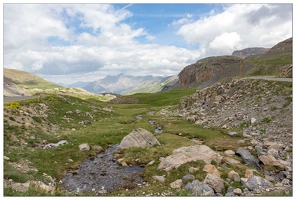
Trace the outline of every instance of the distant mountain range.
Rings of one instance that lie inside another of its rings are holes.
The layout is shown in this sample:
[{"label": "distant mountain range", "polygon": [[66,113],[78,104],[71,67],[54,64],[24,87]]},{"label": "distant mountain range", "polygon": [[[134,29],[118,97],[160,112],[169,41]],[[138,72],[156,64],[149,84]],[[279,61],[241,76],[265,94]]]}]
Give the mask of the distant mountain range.
[{"label": "distant mountain range", "polygon": [[102,79],[96,81],[90,82],[78,82],[67,86],[70,87],[79,87],[93,93],[112,93],[125,95],[130,94],[141,92],[155,93],[161,91],[166,85],[171,83],[172,81],[176,81],[178,77],[174,76],[163,77],[157,76],[155,77],[151,75],[143,76],[135,76],[125,75],[122,73],[115,76],[111,76],[109,75]]}]

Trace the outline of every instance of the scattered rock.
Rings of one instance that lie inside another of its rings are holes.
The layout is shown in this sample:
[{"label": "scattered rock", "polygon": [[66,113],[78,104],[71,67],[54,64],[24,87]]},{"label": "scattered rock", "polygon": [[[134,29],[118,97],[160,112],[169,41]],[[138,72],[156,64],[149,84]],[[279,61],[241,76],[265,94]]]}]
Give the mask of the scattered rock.
[{"label": "scattered rock", "polygon": [[208,174],[212,174],[218,177],[220,177],[221,174],[220,173],[214,165],[208,164],[210,165],[205,165],[203,169],[203,171],[207,172]]},{"label": "scattered rock", "polygon": [[224,187],[224,181],[220,178],[212,174],[207,174],[207,175],[204,181],[203,182],[211,187],[215,192],[220,193],[223,191]]},{"label": "scattered rock", "polygon": [[85,143],[81,144],[79,146],[80,151],[89,151],[90,149],[90,148],[89,144]]},{"label": "scattered rock", "polygon": [[240,182],[240,177],[238,173],[232,170],[228,173],[228,177],[235,182]]},{"label": "scattered rock", "polygon": [[88,125],[92,123],[88,120],[84,120],[83,123],[84,125]]},{"label": "scattered rock", "polygon": [[237,137],[238,136],[237,132],[231,132],[227,134],[232,137]]},{"label": "scattered rock", "polygon": [[273,188],[274,187],[273,184],[265,179],[262,178],[258,176],[251,176],[253,177],[249,178],[243,186],[252,191],[255,190],[265,190],[269,188]]},{"label": "scattered rock", "polygon": [[188,174],[182,177],[183,184],[184,183],[185,184],[195,179],[195,177],[193,175],[189,174]]},{"label": "scattered rock", "polygon": [[10,160],[10,158],[6,156],[3,156],[4,160],[6,161]]},{"label": "scattered rock", "polygon": [[235,155],[235,152],[231,150],[227,150],[223,152],[225,153],[223,154],[228,155]]},{"label": "scattered rock", "polygon": [[92,149],[96,151],[98,153],[100,153],[104,151],[104,150],[101,146],[95,145],[91,147],[93,148]]},{"label": "scattered rock", "polygon": [[254,124],[256,122],[256,118],[251,118],[251,124]]},{"label": "scattered rock", "polygon": [[193,182],[189,183],[185,186],[185,189],[190,192],[195,194],[197,196],[214,196],[214,191],[211,187],[206,184],[201,182],[198,180],[194,180]]},{"label": "scattered rock", "polygon": [[68,144],[68,141],[66,140],[62,140],[56,143],[51,143],[47,144],[42,148],[45,149],[52,149],[56,148],[61,145]]},{"label": "scattered rock", "polygon": [[259,160],[257,159],[252,155],[251,154],[248,150],[246,150],[243,148],[239,148],[236,152],[236,154],[239,154],[242,158],[243,161],[247,164],[258,169],[262,169],[261,168],[259,164]]},{"label": "scattered rock", "polygon": [[190,173],[194,173],[200,170],[199,168],[190,167],[188,170]]},{"label": "scattered rock", "polygon": [[152,176],[152,178],[160,182],[164,183],[165,181],[165,177],[163,176]]},{"label": "scattered rock", "polygon": [[175,181],[171,183],[170,182],[170,187],[175,188],[181,188],[183,185],[183,183],[182,179],[179,179]]},{"label": "scattered rock", "polygon": [[160,145],[159,141],[155,138],[153,134],[146,130],[141,128],[137,128],[139,129],[134,130],[129,134],[123,138],[120,144],[119,148],[124,149],[131,147],[152,147],[156,145]]},{"label": "scattered rock", "polygon": [[174,168],[178,168],[181,165],[185,163],[193,161],[202,160],[207,164],[210,164],[213,159],[216,163],[221,163],[221,159],[222,159],[221,155],[220,155],[212,150],[212,149],[205,145],[194,145],[196,146],[183,147],[174,150],[171,155],[167,157],[162,159],[158,167],[159,170],[163,169],[166,171],[168,171]]},{"label": "scattered rock", "polygon": [[240,196],[242,194],[242,190],[239,188],[235,188],[233,191],[234,194]]},{"label": "scattered rock", "polygon": [[245,178],[249,178],[253,176],[253,170],[247,169],[246,168],[245,177]]}]

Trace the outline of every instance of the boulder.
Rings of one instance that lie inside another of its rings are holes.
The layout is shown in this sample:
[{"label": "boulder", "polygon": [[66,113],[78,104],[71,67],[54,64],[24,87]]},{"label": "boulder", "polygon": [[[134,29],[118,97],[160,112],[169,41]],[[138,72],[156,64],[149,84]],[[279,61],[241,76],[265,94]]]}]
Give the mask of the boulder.
[{"label": "boulder", "polygon": [[274,187],[273,184],[265,179],[262,178],[258,176],[253,176],[247,180],[244,184],[243,187],[244,187],[251,191],[256,190],[265,190],[269,188],[273,188]]},{"label": "boulder", "polygon": [[211,187],[206,184],[199,181],[199,180],[195,180],[192,182],[187,184],[185,187],[186,190],[193,193],[197,196],[214,196],[214,191]]},{"label": "boulder", "polygon": [[261,155],[263,156],[259,156],[260,161],[263,162],[264,165],[268,165],[277,167],[281,169],[286,169],[284,168],[288,167],[292,165],[290,162],[284,161],[280,159],[276,159],[271,155]]},{"label": "boulder", "polygon": [[144,147],[144,148],[148,147],[152,147],[156,145],[160,145],[159,141],[155,138],[153,134],[146,130],[141,128],[137,128],[139,129],[134,130],[129,134],[123,138],[120,144],[119,148],[121,149],[125,149],[131,147]]},{"label": "boulder", "polygon": [[158,167],[159,170],[163,169],[166,171],[168,171],[174,168],[178,168],[181,165],[185,163],[193,161],[202,160],[207,164],[210,164],[213,159],[216,163],[221,163],[221,159],[222,159],[221,155],[220,155],[212,150],[212,149],[205,145],[194,145],[196,146],[183,147],[176,149],[172,152],[172,155],[168,156],[167,157],[162,159]]},{"label": "boulder", "polygon": [[212,174],[207,174],[207,175],[204,181],[203,182],[208,185],[217,193],[221,193],[224,188],[224,181],[220,178]]},{"label": "boulder", "polygon": [[236,152],[236,154],[240,155],[242,158],[242,159],[246,164],[256,168],[260,170],[261,170],[261,168],[259,164],[259,160],[254,157],[249,151],[244,149],[245,148],[239,148]]}]

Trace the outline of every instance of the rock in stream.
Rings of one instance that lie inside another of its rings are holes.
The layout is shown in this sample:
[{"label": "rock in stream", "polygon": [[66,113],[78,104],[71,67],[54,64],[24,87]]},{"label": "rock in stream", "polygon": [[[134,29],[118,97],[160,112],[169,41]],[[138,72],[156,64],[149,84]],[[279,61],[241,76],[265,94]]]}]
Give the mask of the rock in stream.
[{"label": "rock in stream", "polygon": [[143,181],[140,175],[144,168],[137,166],[127,166],[123,167],[118,164],[117,160],[113,157],[112,153],[118,150],[119,144],[114,144],[116,145],[111,146],[103,152],[94,157],[85,159],[84,161],[74,173],[67,173],[62,180],[62,186],[70,192],[81,193],[89,193],[100,194],[109,193],[113,192],[122,188],[130,188],[134,186],[131,186],[137,184],[142,184]]}]

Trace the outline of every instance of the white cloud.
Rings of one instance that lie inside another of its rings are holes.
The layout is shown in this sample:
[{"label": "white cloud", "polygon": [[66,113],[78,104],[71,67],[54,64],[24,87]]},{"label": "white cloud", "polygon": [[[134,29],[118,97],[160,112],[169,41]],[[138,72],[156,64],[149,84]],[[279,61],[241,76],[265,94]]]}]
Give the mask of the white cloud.
[{"label": "white cloud", "polygon": [[[122,72],[133,75],[145,75],[145,73],[155,75],[173,75],[179,73],[185,65],[192,64],[188,61],[196,60],[199,55],[198,51],[177,48],[173,46],[163,46],[155,44],[140,44],[135,38],[144,36],[148,40],[156,39],[143,28],[134,29],[129,25],[124,22],[125,19],[132,16],[132,13],[124,9],[116,10],[112,5],[106,4],[39,4],[37,5],[15,4],[4,6],[4,30],[5,45],[4,52],[4,67],[13,68],[20,68],[26,71],[37,73],[41,76],[61,83],[70,81],[75,82],[73,78],[94,79],[105,75],[116,75]],[[57,40],[57,44],[53,44],[47,39],[51,37]],[[71,75],[69,79],[65,78],[66,74]],[[59,76],[63,77],[60,81],[56,81]],[[83,28],[83,31],[79,31],[78,28]],[[68,44],[58,43],[62,41]],[[168,70],[171,74],[167,74]]]},{"label": "white cloud", "polygon": [[177,32],[178,35],[181,35],[188,44],[199,44],[201,48],[202,57],[223,54],[227,54],[239,48],[244,48],[258,46],[267,47],[271,47],[279,42],[292,36],[292,4],[269,4],[265,5],[261,4],[232,4],[224,8],[223,12],[218,14],[215,10],[211,11],[208,16],[195,21],[184,24]]},{"label": "white cloud", "polygon": [[232,33],[224,33],[220,35],[215,37],[213,41],[209,44],[209,49],[210,49],[214,51],[219,52],[219,54],[226,52],[228,55],[232,53],[234,49],[238,49],[242,48],[240,36],[239,34],[235,32],[230,32]]},{"label": "white cloud", "polygon": [[134,15],[124,8],[117,10],[111,5],[107,4],[4,4],[4,67],[13,68],[36,73],[45,78],[60,83],[69,83],[81,80],[86,81],[95,80],[107,75],[116,75],[122,72],[131,75],[173,75],[178,73],[186,66],[193,63],[203,56],[230,53],[237,48],[241,48],[260,45],[269,47],[284,39],[292,36],[291,8],[280,5],[269,5],[251,4],[241,5],[237,4],[226,7],[222,13],[218,14],[216,10],[210,13],[208,17],[204,17],[193,22],[193,15],[189,14],[185,17],[170,23],[180,27],[177,33],[183,37],[190,44],[200,43],[200,49],[194,50],[150,43],[146,44],[141,44],[137,38],[143,38],[149,41],[157,41],[156,36],[151,35],[144,27],[135,29],[132,25],[127,24],[125,20]]}]

